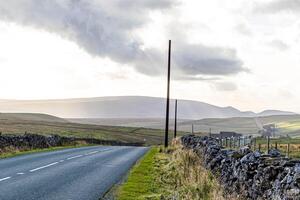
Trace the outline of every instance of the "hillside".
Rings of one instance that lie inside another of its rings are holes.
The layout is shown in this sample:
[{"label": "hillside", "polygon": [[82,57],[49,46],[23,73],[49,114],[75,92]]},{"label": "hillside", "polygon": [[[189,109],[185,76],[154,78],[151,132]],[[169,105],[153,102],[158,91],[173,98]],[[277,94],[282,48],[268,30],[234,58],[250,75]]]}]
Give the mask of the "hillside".
[{"label": "hillside", "polygon": [[[64,120],[59,121],[60,117],[56,122],[56,118],[52,116],[31,114],[0,114],[0,132],[3,134],[7,134],[20,135],[26,133],[24,132],[45,135],[57,134],[62,136],[73,137],[95,138],[100,139],[111,140],[115,140],[125,142],[142,142],[147,144],[145,145],[153,145],[162,144],[164,140],[164,130],[146,128],[126,127],[103,126],[97,125],[74,123],[68,122]],[[177,134],[182,136],[182,131]],[[173,134],[170,132],[170,140]],[[48,119],[49,121],[45,120]]]},{"label": "hillside", "polygon": [[[164,118],[165,114],[165,99],[163,98],[137,96],[119,96],[114,97],[106,97],[88,98],[72,99],[50,100],[0,100],[0,112],[44,113],[57,116],[64,118],[126,118],[124,119],[133,118]],[[223,118],[234,117],[249,117],[258,116],[287,114],[287,111],[264,111],[261,113],[256,113],[249,111],[244,112],[232,107],[221,107],[198,101],[184,100],[179,100],[178,105],[178,118],[183,119]],[[174,103],[172,99],[170,114],[174,113],[173,107]]]},{"label": "hillside", "polygon": [[[186,132],[191,132],[192,124],[194,125],[194,132],[203,132],[208,133],[211,128],[212,133],[217,133],[221,131],[234,131],[239,133],[248,134],[257,134],[258,128],[255,121],[255,117],[235,117],[231,118],[209,118],[198,120],[184,120],[180,119],[178,122],[178,130]],[[120,126],[139,127],[160,129],[164,129],[165,124],[165,120],[163,118],[147,119],[122,119],[117,118],[113,119],[67,119],[74,122],[104,125]],[[300,136],[300,115],[274,115],[272,116],[256,117],[263,125],[271,123],[275,123],[278,129],[280,134],[284,135],[288,134],[292,136]],[[174,120],[172,118],[170,121],[170,129],[173,129],[174,124]]]},{"label": "hillside", "polygon": [[[185,130],[190,129],[192,123],[193,124],[196,131],[209,132],[210,127],[213,133],[217,133],[220,131],[233,131],[245,134],[257,134],[259,129],[256,124],[254,117],[233,117],[235,118],[217,119],[216,118],[210,119],[205,119],[193,121],[189,121],[180,123],[180,130]],[[291,136],[300,136],[300,115],[275,115],[271,116],[258,117],[256,118],[264,125],[266,124],[275,123],[278,130],[278,134],[284,135],[288,134]]]},{"label": "hillside", "polygon": [[0,120],[3,121],[9,120],[10,121],[39,121],[56,122],[69,122],[66,120],[65,119],[50,115],[37,113],[0,113]]}]

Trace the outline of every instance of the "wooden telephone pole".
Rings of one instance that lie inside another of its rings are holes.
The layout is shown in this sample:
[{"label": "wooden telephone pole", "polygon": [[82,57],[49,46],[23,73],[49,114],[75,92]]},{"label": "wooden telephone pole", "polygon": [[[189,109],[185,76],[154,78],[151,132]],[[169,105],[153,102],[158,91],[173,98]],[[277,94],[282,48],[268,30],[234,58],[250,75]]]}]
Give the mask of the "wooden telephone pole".
[{"label": "wooden telephone pole", "polygon": [[168,147],[168,139],[169,123],[169,110],[170,94],[170,74],[171,58],[171,40],[169,40],[169,44],[168,59],[168,69],[167,86],[167,92],[166,109],[166,115],[165,132],[165,147]]},{"label": "wooden telephone pole", "polygon": [[174,129],[174,138],[176,138],[177,134],[177,98],[175,101],[175,116]]}]

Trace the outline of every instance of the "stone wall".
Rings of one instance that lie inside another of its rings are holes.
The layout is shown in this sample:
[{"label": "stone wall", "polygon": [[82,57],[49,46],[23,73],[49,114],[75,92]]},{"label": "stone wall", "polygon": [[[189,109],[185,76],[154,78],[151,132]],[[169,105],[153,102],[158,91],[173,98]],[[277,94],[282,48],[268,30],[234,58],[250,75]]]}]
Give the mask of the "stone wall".
[{"label": "stone wall", "polygon": [[6,149],[15,148],[20,150],[29,149],[46,148],[59,146],[72,145],[76,144],[78,142],[84,142],[88,144],[111,145],[117,145],[122,146],[126,145],[131,146],[141,146],[144,144],[140,143],[129,143],[117,141],[109,140],[104,140],[88,138],[79,138],[63,137],[56,135],[46,136],[34,134],[26,134],[22,135],[0,135],[0,153]]},{"label": "stone wall", "polygon": [[181,142],[184,147],[194,150],[201,159],[203,159],[203,163],[207,169],[211,170],[214,175],[216,175],[220,182],[224,187],[225,193],[230,194],[235,194],[240,196],[244,199],[264,199],[289,200],[300,199],[300,160],[295,160],[286,158],[280,155],[280,152],[275,149],[270,150],[269,154],[264,154],[258,151],[253,151],[248,148],[250,147],[242,147],[238,150],[230,150],[222,148],[217,140],[213,138],[190,135],[181,137]]}]

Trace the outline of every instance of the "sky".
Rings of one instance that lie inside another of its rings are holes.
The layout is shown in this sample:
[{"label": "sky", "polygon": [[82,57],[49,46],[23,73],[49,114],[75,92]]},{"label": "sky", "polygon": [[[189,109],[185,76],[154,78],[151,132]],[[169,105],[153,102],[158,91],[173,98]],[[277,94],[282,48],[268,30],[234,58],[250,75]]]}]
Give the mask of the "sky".
[{"label": "sky", "polygon": [[241,0],[237,1],[227,0],[212,0],[208,1],[190,0],[109,0],[12,0],[0,2],[0,99],[50,99],[107,96],[135,95],[165,97],[166,91],[168,40],[172,39],[172,69],[171,98],[198,100],[220,106],[233,106],[242,110],[261,111],[265,109],[279,109],[300,112],[300,90],[298,83],[300,76],[300,0]]}]

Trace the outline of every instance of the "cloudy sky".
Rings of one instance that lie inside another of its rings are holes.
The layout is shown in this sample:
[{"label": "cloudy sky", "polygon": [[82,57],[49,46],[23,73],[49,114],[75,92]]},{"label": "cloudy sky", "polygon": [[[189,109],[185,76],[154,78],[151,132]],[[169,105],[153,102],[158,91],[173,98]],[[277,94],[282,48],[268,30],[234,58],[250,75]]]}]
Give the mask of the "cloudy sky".
[{"label": "cloudy sky", "polygon": [[281,109],[300,112],[300,88],[298,83],[300,79],[300,0],[241,0],[237,1],[227,0],[212,0],[208,1],[190,0],[41,0],[12,0],[0,2],[0,99],[43,99],[127,95],[165,96],[168,39],[172,39],[172,83],[171,97],[176,98],[197,100],[221,106],[234,106],[240,109],[258,111],[265,109]]}]

